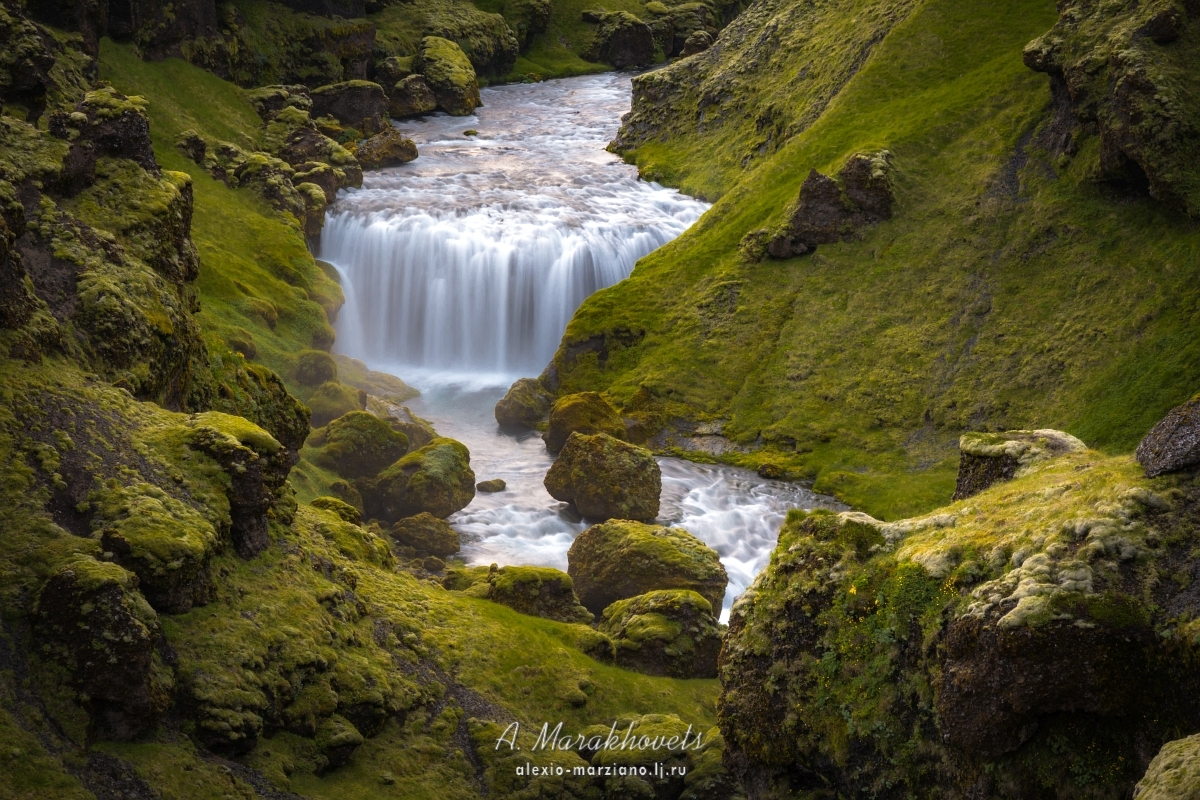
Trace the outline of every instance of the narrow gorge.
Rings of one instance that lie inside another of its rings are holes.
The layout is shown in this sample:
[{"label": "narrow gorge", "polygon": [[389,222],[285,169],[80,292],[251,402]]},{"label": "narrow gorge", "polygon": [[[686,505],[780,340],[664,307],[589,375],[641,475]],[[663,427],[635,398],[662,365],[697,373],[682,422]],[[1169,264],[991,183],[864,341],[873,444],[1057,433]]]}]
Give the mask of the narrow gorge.
[{"label": "narrow gorge", "polygon": [[0,0],[0,798],[94,800],[445,798],[711,800],[1200,798],[1200,483],[1200,6],[1190,0],[1020,2],[563,0]]}]

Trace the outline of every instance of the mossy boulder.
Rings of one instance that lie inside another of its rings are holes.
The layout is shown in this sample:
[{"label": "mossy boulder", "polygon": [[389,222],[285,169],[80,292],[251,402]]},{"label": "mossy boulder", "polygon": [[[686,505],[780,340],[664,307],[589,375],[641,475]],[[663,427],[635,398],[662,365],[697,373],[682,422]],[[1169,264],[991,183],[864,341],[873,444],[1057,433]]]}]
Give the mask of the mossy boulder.
[{"label": "mossy boulder", "polygon": [[33,636],[44,656],[62,666],[72,687],[82,695],[98,732],[116,739],[127,739],[148,727],[171,705],[173,682],[170,671],[162,662],[158,651],[162,638],[157,615],[137,590],[138,578],[119,566],[79,555],[58,568],[41,589],[34,615]]},{"label": "mossy boulder", "polygon": [[323,720],[315,736],[315,743],[319,751],[322,762],[316,770],[318,774],[323,774],[344,765],[350,758],[356,749],[364,743],[365,739],[356,727],[345,717],[335,714]]},{"label": "mossy boulder", "polygon": [[392,86],[415,73],[414,58],[410,56],[390,56],[375,64],[374,80],[386,89]]},{"label": "mossy boulder", "polygon": [[325,351],[309,350],[298,353],[294,377],[297,382],[304,386],[316,387],[326,382],[336,380],[338,375],[337,364],[331,355]]},{"label": "mossy boulder", "polygon": [[478,491],[488,493],[495,493],[503,491],[507,488],[506,482],[502,479],[491,479],[477,483],[476,488]]},{"label": "mossy boulder", "polygon": [[547,429],[543,437],[550,452],[556,454],[562,449],[571,433],[591,434],[604,433],[617,439],[626,439],[626,429],[622,419],[612,407],[597,392],[584,392],[560,397],[551,408]]},{"label": "mossy boulder", "polygon": [[313,427],[320,427],[352,411],[364,410],[367,402],[366,391],[358,390],[335,381],[327,381],[319,386],[307,401],[311,414],[310,422]]},{"label": "mossy boulder", "polygon": [[1166,743],[1154,758],[1141,781],[1135,787],[1133,800],[1200,800],[1200,734]]},{"label": "mossy boulder", "polygon": [[359,509],[343,500],[333,496],[322,496],[314,499],[311,504],[315,508],[332,512],[345,521],[356,525],[361,522],[361,513]]},{"label": "mossy boulder", "polygon": [[368,517],[379,519],[390,523],[425,511],[442,519],[467,506],[475,495],[475,476],[469,465],[469,453],[466,447],[453,439],[437,438],[428,444],[408,454],[381,472],[375,479],[365,480],[359,484]]},{"label": "mossy boulder", "polygon": [[496,569],[488,569],[483,579],[466,588],[466,592],[473,596],[482,597],[507,606],[521,613],[564,622],[577,623],[592,623],[592,614],[580,604],[574,590],[573,582],[569,575],[554,568],[523,566],[507,566]]},{"label": "mossy boulder", "polygon": [[285,108],[290,107],[307,112],[311,111],[312,103],[307,87],[300,85],[273,85],[246,90],[246,97],[259,115],[264,121],[268,121]]},{"label": "mossy boulder", "polygon": [[630,521],[611,521],[593,526],[578,535],[568,552],[568,570],[582,604],[597,616],[616,601],[663,589],[682,589],[695,591],[715,608],[721,607],[728,582],[728,576],[716,552],[685,530]]},{"label": "mossy boulder", "polygon": [[[1176,633],[1164,620],[1196,607],[1186,583],[1146,578],[1162,569],[1192,574],[1197,530],[1197,476],[1185,472],[1148,481],[1131,456],[1107,457],[1087,449],[1044,459],[1014,478],[923,517],[884,523],[857,512],[790,512],[768,567],[734,605],[719,666],[723,689],[719,710],[728,763],[741,778],[782,794],[808,788],[793,770],[800,764],[824,763],[823,780],[844,794],[857,786],[905,780],[915,796],[934,796],[948,785],[972,785],[980,797],[1031,797],[1054,785],[1057,798],[1128,797],[1151,756],[1133,741],[1162,741],[1182,730],[1200,728],[1200,704],[1192,699],[1200,680],[1191,633]],[[1076,781],[1081,764],[1106,764],[1087,785]],[[857,708],[855,729],[849,732],[840,708]]]},{"label": "mossy boulder", "polygon": [[391,527],[390,534],[394,541],[402,548],[411,548],[412,552],[407,555],[420,557],[431,556],[444,558],[458,553],[461,548],[459,535],[446,521],[426,512],[399,520]]},{"label": "mossy boulder", "polygon": [[214,402],[214,409],[246,418],[260,426],[293,453],[298,452],[303,445],[310,431],[310,410],[290,393],[278,375],[265,367],[240,360],[234,364],[223,364],[224,369],[219,373],[220,385],[218,397]]},{"label": "mossy boulder", "polygon": [[376,169],[404,164],[416,159],[418,155],[416,146],[412,139],[405,137],[395,128],[389,127],[382,132],[371,137],[361,144],[355,153],[363,169]]},{"label": "mossy boulder", "polygon": [[410,75],[397,81],[391,90],[389,96],[389,112],[393,118],[403,118],[434,112],[438,106],[437,98],[423,75]]},{"label": "mossy boulder", "polygon": [[309,92],[312,103],[311,117],[315,118],[330,115],[345,125],[351,126],[369,136],[384,130],[387,126],[388,101],[383,89],[379,84],[363,80],[352,80],[320,87]]},{"label": "mossy boulder", "polygon": [[456,42],[436,36],[426,36],[421,43],[419,66],[420,70],[437,100],[438,107],[454,116],[469,116],[480,103],[479,90],[474,67]]},{"label": "mossy boulder", "polygon": [[606,12],[584,12],[584,18],[599,21],[593,41],[585,56],[588,60],[609,63],[618,70],[644,67],[653,63],[655,45],[653,33],[648,25],[627,11]]},{"label": "mossy boulder", "polygon": [[1013,479],[1021,470],[1050,458],[1067,453],[1084,451],[1087,447],[1075,437],[1060,431],[1046,429],[1030,431],[1010,431],[1002,433],[967,433],[960,437],[959,447],[961,455],[955,491],[953,499],[960,500],[979,493],[995,483]]},{"label": "mossy boulder", "polygon": [[403,457],[409,448],[407,435],[393,429],[387,422],[367,412],[352,411],[328,423],[324,445],[315,459],[317,463],[334,471],[343,477],[351,479],[371,477]]},{"label": "mossy boulder", "polygon": [[536,429],[546,423],[554,400],[553,396],[543,387],[539,380],[528,378],[521,378],[513,384],[505,395],[495,406],[494,413],[497,423],[503,427]]},{"label": "mossy boulder", "polygon": [[717,657],[720,649],[722,632],[710,603],[693,590],[658,590],[616,602],[604,609],[598,629],[609,636],[615,644],[615,663],[620,666],[653,675],[664,675],[681,678],[715,678],[717,674]]},{"label": "mossy boulder", "polygon": [[651,521],[658,515],[661,490],[661,469],[651,452],[603,433],[589,435],[573,432],[544,478],[544,485],[553,498],[572,504],[583,517],[593,520],[618,519]]},{"label": "mossy boulder", "polygon": [[1174,408],[1141,440],[1136,451],[1136,457],[1148,477],[1155,477],[1166,473],[1190,468],[1200,464],[1200,395]]},{"label": "mossy boulder", "polygon": [[504,5],[504,18],[517,36],[522,48],[526,48],[530,46],[535,35],[546,31],[552,15],[552,0],[509,0]]}]

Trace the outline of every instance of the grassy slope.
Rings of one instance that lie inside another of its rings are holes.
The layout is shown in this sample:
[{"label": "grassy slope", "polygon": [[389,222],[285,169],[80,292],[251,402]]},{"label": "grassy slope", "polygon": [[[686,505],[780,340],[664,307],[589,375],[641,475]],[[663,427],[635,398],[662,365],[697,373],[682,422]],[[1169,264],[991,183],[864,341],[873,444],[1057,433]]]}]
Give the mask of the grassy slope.
[{"label": "grassy slope", "polygon": [[[816,122],[733,186],[693,231],[641,261],[630,280],[594,296],[575,314],[563,345],[621,326],[648,331],[641,345],[612,354],[604,371],[588,356],[566,377],[566,390],[603,388],[622,402],[642,386],[703,416],[728,419],[726,434],[750,444],[761,434],[770,447],[750,460],[778,460],[817,479],[815,485],[883,518],[905,517],[947,501],[953,485],[956,433],[964,428],[1061,427],[1106,450],[1129,450],[1166,409],[1195,393],[1200,366],[1197,266],[1200,235],[1185,220],[1148,200],[1117,200],[1086,180],[1098,157],[1094,139],[1052,181],[1034,153],[1017,199],[997,190],[998,176],[1009,164],[1019,140],[1050,112],[1047,79],[1022,66],[1021,49],[1056,20],[1052,3],[1036,0],[1000,7],[981,1],[931,0],[895,29]],[[737,255],[737,244],[747,231],[778,222],[810,168],[833,172],[849,154],[885,147],[895,154],[898,171],[896,217],[853,243],[822,247],[814,257],[749,264]],[[645,147],[638,160],[690,147],[685,141]]]}]

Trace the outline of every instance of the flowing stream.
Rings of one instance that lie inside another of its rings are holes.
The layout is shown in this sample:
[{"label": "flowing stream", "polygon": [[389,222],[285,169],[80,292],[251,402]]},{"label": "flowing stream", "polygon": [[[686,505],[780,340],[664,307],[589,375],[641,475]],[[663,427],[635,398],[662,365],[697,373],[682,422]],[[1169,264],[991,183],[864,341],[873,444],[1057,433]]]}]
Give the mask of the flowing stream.
[{"label": "flowing stream", "polygon": [[[338,350],[400,377],[423,391],[411,409],[469,447],[477,479],[503,478],[508,490],[493,495],[483,494],[449,520],[462,535],[467,563],[531,564],[567,568],[566,549],[586,525],[546,492],[541,482],[552,461],[538,435],[511,436],[498,431],[492,407],[516,377],[535,375],[549,362],[572,314],[589,294],[628,277],[638,259],[684,232],[707,208],[707,204],[638,178],[636,170],[605,150],[630,102],[630,77],[611,74],[483,89],[484,106],[471,118],[434,115],[398,124],[418,145],[420,157],[409,164],[366,174],[364,188],[343,193],[327,216],[318,255],[339,270],[347,302],[338,316]],[[731,578],[723,613],[765,565],[788,508],[840,505],[797,484],[765,480],[746,470],[660,458],[664,478],[660,522],[683,526],[718,551]]]}]

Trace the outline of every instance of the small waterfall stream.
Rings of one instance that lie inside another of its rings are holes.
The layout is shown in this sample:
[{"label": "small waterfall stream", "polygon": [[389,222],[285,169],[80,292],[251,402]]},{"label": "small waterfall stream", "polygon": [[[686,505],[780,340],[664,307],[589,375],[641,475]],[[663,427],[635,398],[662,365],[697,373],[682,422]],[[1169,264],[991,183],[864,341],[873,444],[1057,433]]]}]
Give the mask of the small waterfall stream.
[{"label": "small waterfall stream", "polygon": [[[421,156],[412,163],[367,174],[363,189],[344,193],[327,216],[318,256],[338,268],[347,300],[338,318],[338,350],[403,378],[424,392],[411,408],[469,447],[478,479],[504,478],[509,489],[494,495],[478,494],[470,506],[449,519],[465,540],[463,554],[469,563],[532,564],[567,568],[566,550],[586,524],[548,495],[541,482],[552,461],[537,435],[510,436],[498,431],[491,408],[516,377],[535,375],[548,363],[571,316],[589,294],[628,277],[638,259],[684,232],[708,206],[673,190],[638,180],[637,171],[604,150],[630,100],[629,76],[610,74],[482,90],[484,105],[473,117],[455,118],[439,114],[399,124],[402,131],[416,140]],[[839,505],[798,485],[762,479],[749,471],[664,458],[661,523],[682,525],[718,551],[731,577],[724,612],[766,563],[788,508]]]}]

